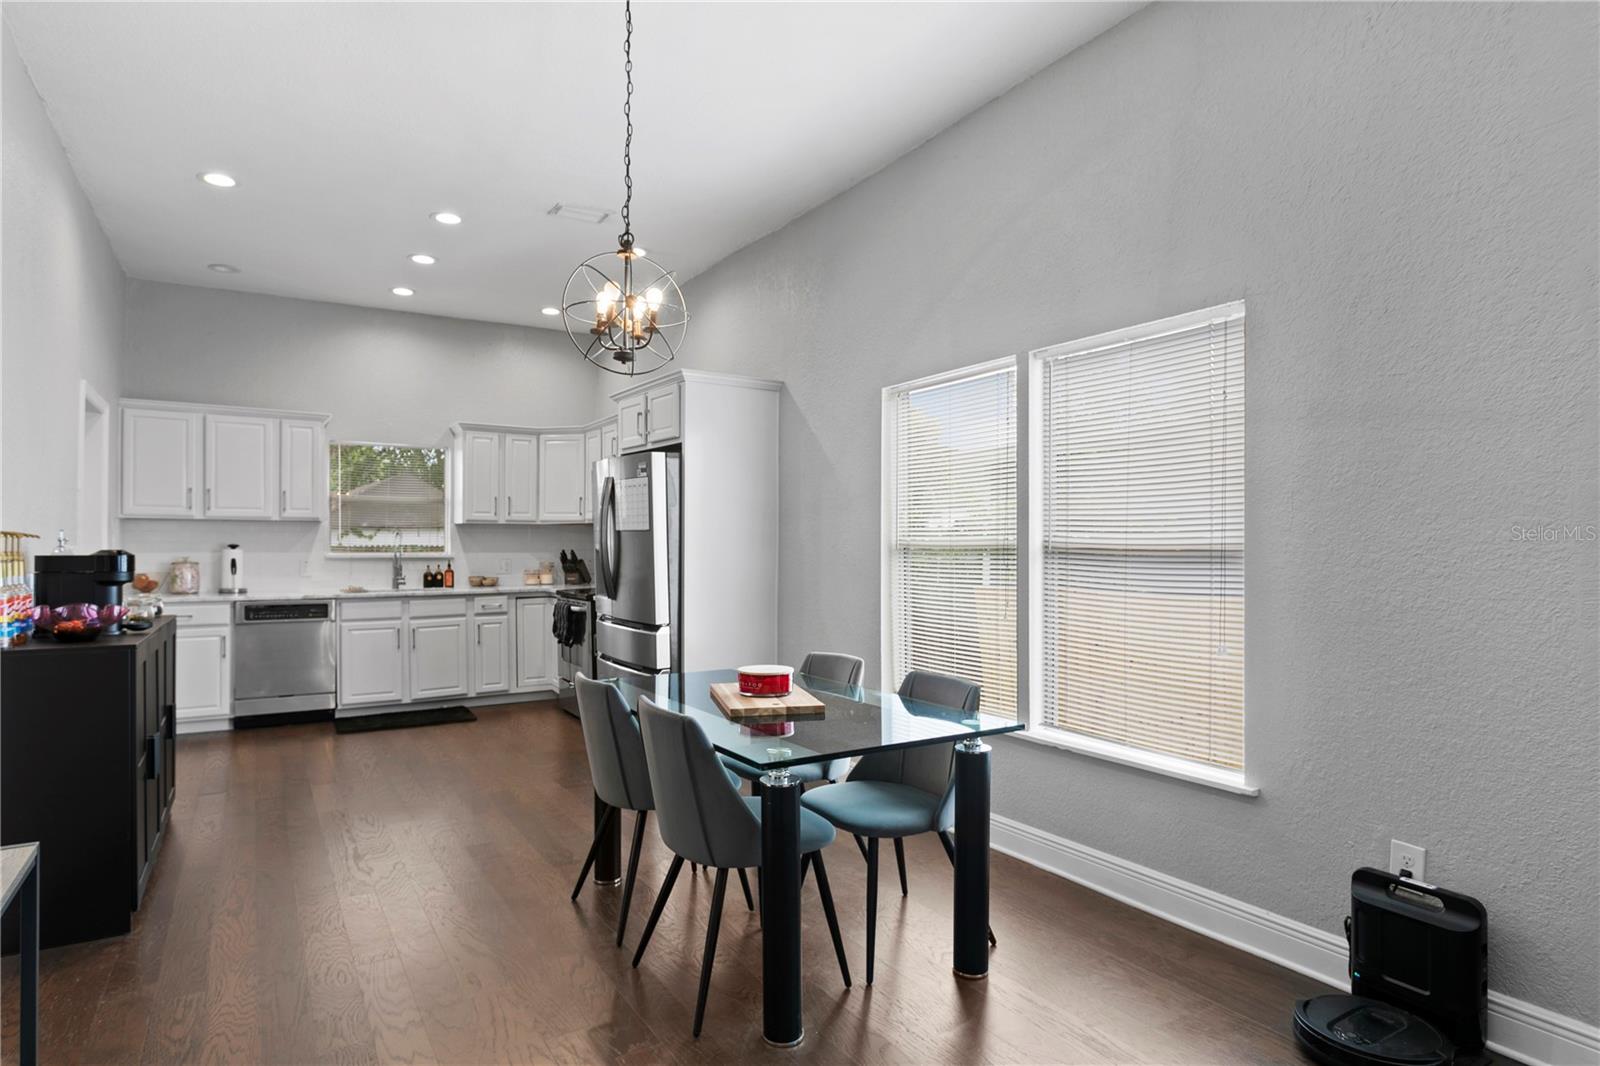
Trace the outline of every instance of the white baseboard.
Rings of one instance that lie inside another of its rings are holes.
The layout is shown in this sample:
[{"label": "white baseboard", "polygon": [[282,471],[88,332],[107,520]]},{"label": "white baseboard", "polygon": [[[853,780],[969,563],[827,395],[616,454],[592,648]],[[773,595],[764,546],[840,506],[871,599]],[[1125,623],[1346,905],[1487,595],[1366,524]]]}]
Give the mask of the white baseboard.
[{"label": "white baseboard", "polygon": [[179,736],[231,730],[233,721],[227,715],[222,717],[178,719],[175,728],[175,734]]},{"label": "white baseboard", "polygon": [[[1342,936],[1310,926],[1178,878],[998,815],[992,818],[991,845],[996,850],[1182,926],[1341,989],[1348,990],[1347,948]],[[1533,1066],[1593,1066],[1600,1061],[1600,1028],[1491,990],[1489,995],[1488,1040],[1491,1049]]]}]

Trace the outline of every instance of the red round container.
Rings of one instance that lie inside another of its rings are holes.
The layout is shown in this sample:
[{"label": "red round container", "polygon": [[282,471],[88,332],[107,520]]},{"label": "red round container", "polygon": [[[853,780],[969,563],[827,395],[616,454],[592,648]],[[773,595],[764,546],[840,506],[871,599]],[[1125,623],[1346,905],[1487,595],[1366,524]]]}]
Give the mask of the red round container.
[{"label": "red round container", "polygon": [[793,668],[779,665],[754,665],[741,667],[737,671],[739,688],[742,695],[775,697],[788,695],[791,690]]}]

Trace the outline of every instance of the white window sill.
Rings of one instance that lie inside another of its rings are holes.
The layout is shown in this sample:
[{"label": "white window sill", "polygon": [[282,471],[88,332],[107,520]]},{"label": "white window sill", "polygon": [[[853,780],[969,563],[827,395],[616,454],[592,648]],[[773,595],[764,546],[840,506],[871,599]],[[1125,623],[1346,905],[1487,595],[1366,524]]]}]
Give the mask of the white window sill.
[{"label": "white window sill", "polygon": [[[324,557],[331,560],[351,561],[356,560],[367,560],[379,562],[393,562],[393,552],[382,552],[356,553],[325,552]],[[455,558],[455,553],[431,552],[401,552],[402,561],[410,560],[427,561],[439,561]]]},{"label": "white window sill", "polygon": [[1258,797],[1261,789],[1248,783],[1242,773],[1213,767],[1174,757],[1140,750],[1091,737],[1045,727],[1033,727],[1006,736],[1101,759],[1106,761],[1247,797]]}]

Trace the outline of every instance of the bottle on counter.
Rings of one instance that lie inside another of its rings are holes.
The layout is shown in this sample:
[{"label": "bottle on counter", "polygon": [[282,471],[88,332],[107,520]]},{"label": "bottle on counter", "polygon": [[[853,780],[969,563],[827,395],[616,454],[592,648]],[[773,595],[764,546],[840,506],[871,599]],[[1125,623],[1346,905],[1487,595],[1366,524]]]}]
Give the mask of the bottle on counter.
[{"label": "bottle on counter", "polygon": [[430,589],[435,587],[435,576],[431,564],[426,564],[422,580],[422,587],[425,589]]},{"label": "bottle on counter", "polygon": [[453,568],[453,560],[447,558],[443,575],[443,588],[454,588],[455,582],[455,574]]}]

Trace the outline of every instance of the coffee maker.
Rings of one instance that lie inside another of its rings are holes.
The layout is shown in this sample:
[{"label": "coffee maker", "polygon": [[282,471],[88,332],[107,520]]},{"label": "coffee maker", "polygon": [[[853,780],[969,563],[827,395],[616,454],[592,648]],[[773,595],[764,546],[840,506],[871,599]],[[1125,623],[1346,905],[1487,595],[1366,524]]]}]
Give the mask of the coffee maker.
[{"label": "coffee maker", "polygon": [[[78,603],[87,603],[99,606],[122,604],[122,586],[133,579],[135,563],[134,554],[116,549],[104,549],[87,555],[53,554],[35,556],[34,595],[36,604],[44,606],[61,606]],[[107,635],[121,632],[120,624],[106,628]]]}]

